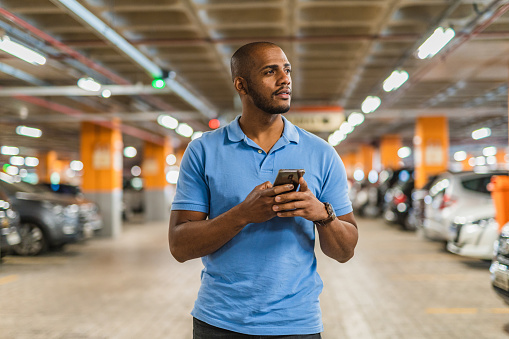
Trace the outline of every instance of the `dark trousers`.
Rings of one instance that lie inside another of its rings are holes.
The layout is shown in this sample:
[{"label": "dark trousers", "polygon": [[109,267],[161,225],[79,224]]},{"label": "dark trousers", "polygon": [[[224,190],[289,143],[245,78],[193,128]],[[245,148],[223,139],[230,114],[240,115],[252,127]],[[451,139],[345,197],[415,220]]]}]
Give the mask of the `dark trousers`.
[{"label": "dark trousers", "polygon": [[292,335],[270,336],[246,335],[215,327],[197,319],[193,317],[193,339],[321,339],[320,333],[307,335]]}]

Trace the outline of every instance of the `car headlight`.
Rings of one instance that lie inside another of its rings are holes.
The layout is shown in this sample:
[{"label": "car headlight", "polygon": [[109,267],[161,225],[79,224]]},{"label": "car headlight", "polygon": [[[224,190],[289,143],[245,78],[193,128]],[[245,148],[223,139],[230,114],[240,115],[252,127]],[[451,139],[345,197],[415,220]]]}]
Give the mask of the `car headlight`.
[{"label": "car headlight", "polygon": [[495,222],[495,219],[493,217],[487,218],[476,220],[470,223],[478,225],[483,228],[487,226],[487,225],[492,223]]},{"label": "car headlight", "polygon": [[502,227],[500,236],[505,238],[509,238],[509,223],[506,224]]}]

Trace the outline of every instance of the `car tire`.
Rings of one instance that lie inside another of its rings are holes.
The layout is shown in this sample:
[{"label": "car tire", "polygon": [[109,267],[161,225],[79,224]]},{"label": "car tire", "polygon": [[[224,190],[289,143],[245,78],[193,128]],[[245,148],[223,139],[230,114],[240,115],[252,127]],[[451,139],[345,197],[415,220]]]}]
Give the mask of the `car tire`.
[{"label": "car tire", "polygon": [[18,245],[14,246],[14,252],[19,255],[26,256],[35,256],[43,253],[47,251],[48,245],[47,240],[43,231],[41,227],[35,223],[28,222],[26,223],[22,223],[19,227],[20,237],[21,235],[21,241]]}]

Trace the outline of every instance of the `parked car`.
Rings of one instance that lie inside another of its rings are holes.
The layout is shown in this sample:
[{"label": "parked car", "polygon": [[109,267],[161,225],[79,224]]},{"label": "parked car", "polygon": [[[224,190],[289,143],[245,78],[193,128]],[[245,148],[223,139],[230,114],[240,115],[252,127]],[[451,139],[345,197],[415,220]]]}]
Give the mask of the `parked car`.
[{"label": "parked car", "polygon": [[483,205],[493,205],[491,195],[487,188],[493,175],[507,175],[506,171],[494,171],[489,173],[459,172],[458,173],[446,172],[442,173],[435,181],[429,192],[431,197],[425,207],[425,218],[423,223],[422,232],[424,236],[432,240],[447,241],[451,240],[451,234],[449,230],[450,225],[454,222],[454,218],[459,215],[466,215],[468,210]]},{"label": "parked car", "polygon": [[419,188],[414,188],[411,195],[412,205],[409,211],[408,219],[408,223],[411,229],[417,229],[422,228],[424,222],[425,216],[425,208],[426,202],[431,200],[429,193],[429,189],[431,188],[435,181],[438,177],[438,175],[430,176],[427,182],[423,187]]},{"label": "parked car", "polygon": [[19,214],[14,210],[12,205],[7,195],[0,190],[0,259],[7,255],[11,253],[13,247],[21,242],[21,240],[18,229],[19,223]]},{"label": "parked car", "polygon": [[494,247],[494,257],[490,269],[492,286],[496,293],[509,305],[509,223],[506,223],[502,229]]},{"label": "parked car", "polygon": [[412,230],[412,226],[409,222],[409,212],[412,207],[411,195],[414,185],[413,171],[407,172],[400,172],[408,174],[401,174],[398,181],[389,189],[388,189],[384,198],[386,202],[384,208],[383,217],[387,222],[399,224],[403,229]]},{"label": "parked car", "polygon": [[458,211],[458,215],[454,218],[454,222],[450,226],[450,239],[447,244],[447,248],[450,252],[464,256],[486,260],[491,260],[493,257],[494,244],[499,235],[498,232],[499,226],[495,219],[495,209],[493,205],[481,205],[477,207],[469,207],[462,211]]},{"label": "parked car", "polygon": [[49,183],[40,183],[36,185],[47,191],[47,190],[68,198],[69,203],[74,203],[78,205],[79,209],[79,218],[80,226],[79,231],[82,239],[87,239],[92,237],[93,235],[101,230],[103,225],[102,219],[97,204],[85,198],[85,197],[81,190],[78,186],[67,184],[59,184],[57,185]]},{"label": "parked car", "polygon": [[51,248],[59,248],[68,243],[77,241],[80,237],[79,228],[79,208],[77,204],[71,203],[52,193],[48,192],[42,192],[33,185],[27,183],[17,182],[9,175],[3,173],[0,176],[0,189],[8,195],[14,207],[18,212],[20,216],[20,229],[21,242],[14,247],[14,252],[20,255],[38,255]]}]

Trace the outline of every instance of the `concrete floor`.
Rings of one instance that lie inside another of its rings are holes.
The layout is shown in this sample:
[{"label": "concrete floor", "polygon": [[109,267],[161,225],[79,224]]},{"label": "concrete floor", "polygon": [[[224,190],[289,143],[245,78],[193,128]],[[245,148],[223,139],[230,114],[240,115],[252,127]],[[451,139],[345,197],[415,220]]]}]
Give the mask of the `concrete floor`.
[{"label": "concrete floor", "polygon": [[[124,233],[117,239],[92,239],[84,244],[69,245],[61,252],[33,258],[8,256],[0,266],[0,339],[16,339],[152,338],[191,339],[191,310],[199,285],[201,261],[195,260],[182,264],[177,263],[167,251],[167,223],[140,224],[124,224]],[[401,231],[378,220],[359,219],[360,239],[355,258],[345,264],[339,264],[318,252],[318,267],[325,285],[321,298],[325,329],[323,339],[349,338],[353,339],[374,338],[473,338],[509,338],[509,309],[491,289],[487,263],[463,258],[444,252],[442,244],[422,240],[414,233]]]}]

